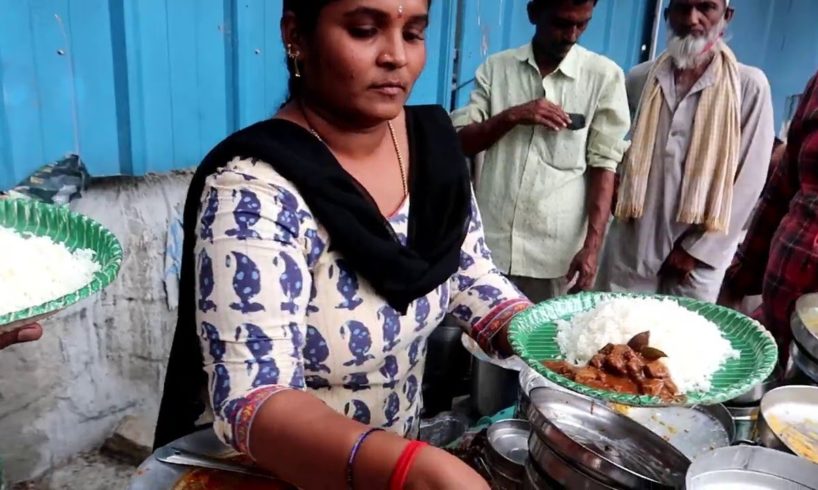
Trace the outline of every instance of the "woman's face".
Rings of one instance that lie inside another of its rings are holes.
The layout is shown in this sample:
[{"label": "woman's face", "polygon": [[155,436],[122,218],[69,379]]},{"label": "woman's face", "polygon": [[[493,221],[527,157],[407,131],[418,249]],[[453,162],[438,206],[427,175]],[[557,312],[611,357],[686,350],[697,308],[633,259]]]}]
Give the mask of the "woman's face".
[{"label": "woman's face", "polygon": [[393,119],[399,115],[426,62],[425,32],[428,22],[428,0],[334,0],[321,10],[315,32],[297,47],[302,51],[304,95],[314,104],[320,104],[319,109],[332,112],[337,117],[342,117],[348,122],[371,124]]}]

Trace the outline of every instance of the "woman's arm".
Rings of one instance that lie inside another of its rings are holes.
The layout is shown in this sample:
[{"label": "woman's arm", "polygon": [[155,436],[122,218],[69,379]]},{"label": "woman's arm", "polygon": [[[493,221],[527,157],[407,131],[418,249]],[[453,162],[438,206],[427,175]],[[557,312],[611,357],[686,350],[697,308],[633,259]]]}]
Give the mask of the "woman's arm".
[{"label": "woman's arm", "polygon": [[462,247],[460,268],[451,281],[452,297],[449,312],[486,353],[507,356],[513,353],[507,339],[507,327],[513,317],[531,306],[531,302],[505,277],[496,269],[485,241],[480,215],[476,201],[472,196],[471,221],[468,234]]},{"label": "woman's arm", "polygon": [[[356,441],[368,428],[364,425],[340,415],[309,394],[292,391],[271,398],[258,413],[251,432],[250,447],[256,461],[264,467],[273,469],[278,477],[303,489],[345,488],[348,457]],[[410,469],[405,489],[488,489],[487,484],[461,461],[442,450],[427,446],[421,450]],[[389,432],[374,432],[365,440],[356,456],[353,469],[355,488],[368,489],[386,489],[396,463],[409,441]]]},{"label": "woman's arm", "polygon": [[[334,411],[306,391],[303,358],[305,315],[312,285],[303,232],[310,217],[291,185],[262,163],[256,169],[243,162],[236,168],[212,177],[204,191],[198,234],[197,283],[199,287],[197,320],[199,324],[211,399],[216,419],[214,427],[220,439],[247,454],[278,477],[304,489],[345,487],[348,458],[356,441],[369,428]],[[377,432],[369,436],[361,446],[353,464],[356,488],[386,488],[396,462],[409,442],[395,435]],[[472,472],[456,459],[436,449],[426,448],[418,455],[410,473],[410,482],[432,482],[433,486],[413,488],[448,488],[444,482],[473,478]]]}]

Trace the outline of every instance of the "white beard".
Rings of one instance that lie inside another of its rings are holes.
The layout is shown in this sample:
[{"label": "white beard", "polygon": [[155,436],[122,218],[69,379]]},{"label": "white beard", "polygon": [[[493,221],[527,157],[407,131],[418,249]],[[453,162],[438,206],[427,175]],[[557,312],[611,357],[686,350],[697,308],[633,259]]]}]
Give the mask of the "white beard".
[{"label": "white beard", "polygon": [[682,70],[697,67],[706,59],[709,52],[708,46],[715,46],[717,41],[723,33],[727,22],[723,19],[716,25],[704,36],[696,36],[691,34],[684,37],[678,36],[668,25],[668,31],[667,52],[673,61],[675,67]]}]

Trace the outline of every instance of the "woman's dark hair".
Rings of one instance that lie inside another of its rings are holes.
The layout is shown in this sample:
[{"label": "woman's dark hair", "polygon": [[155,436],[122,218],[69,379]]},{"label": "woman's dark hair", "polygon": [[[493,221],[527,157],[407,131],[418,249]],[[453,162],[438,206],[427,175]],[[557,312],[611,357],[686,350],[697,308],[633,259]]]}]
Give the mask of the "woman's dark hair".
[{"label": "woman's dark hair", "polygon": [[[321,10],[326,6],[335,0],[283,0],[283,14],[290,12],[295,18],[299,34],[305,37],[309,37],[313,34],[316,27]],[[286,63],[289,75],[288,86],[289,94],[287,101],[299,95],[300,87],[299,80],[295,76],[295,61],[286,56]],[[431,0],[428,0],[428,5],[431,6]]]}]

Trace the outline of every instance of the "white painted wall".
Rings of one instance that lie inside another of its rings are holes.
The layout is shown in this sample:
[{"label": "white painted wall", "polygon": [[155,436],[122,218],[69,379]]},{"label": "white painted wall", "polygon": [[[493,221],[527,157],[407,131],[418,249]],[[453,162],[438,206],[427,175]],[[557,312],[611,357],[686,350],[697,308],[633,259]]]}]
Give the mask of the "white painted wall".
[{"label": "white painted wall", "polygon": [[4,462],[6,477],[11,482],[30,479],[66,461],[79,452],[98,447],[126,414],[142,414],[154,421],[158,409],[166,362],[175,325],[175,311],[169,311],[163,280],[165,248],[169,220],[174,209],[181,209],[190,174],[108,179],[95,182],[83,198],[73,203],[71,208],[95,219],[117,235],[125,252],[122,269],[116,281],[100,295],[75,306],[44,323],[45,335],[40,342],[12,347],[0,352],[0,457]]}]

